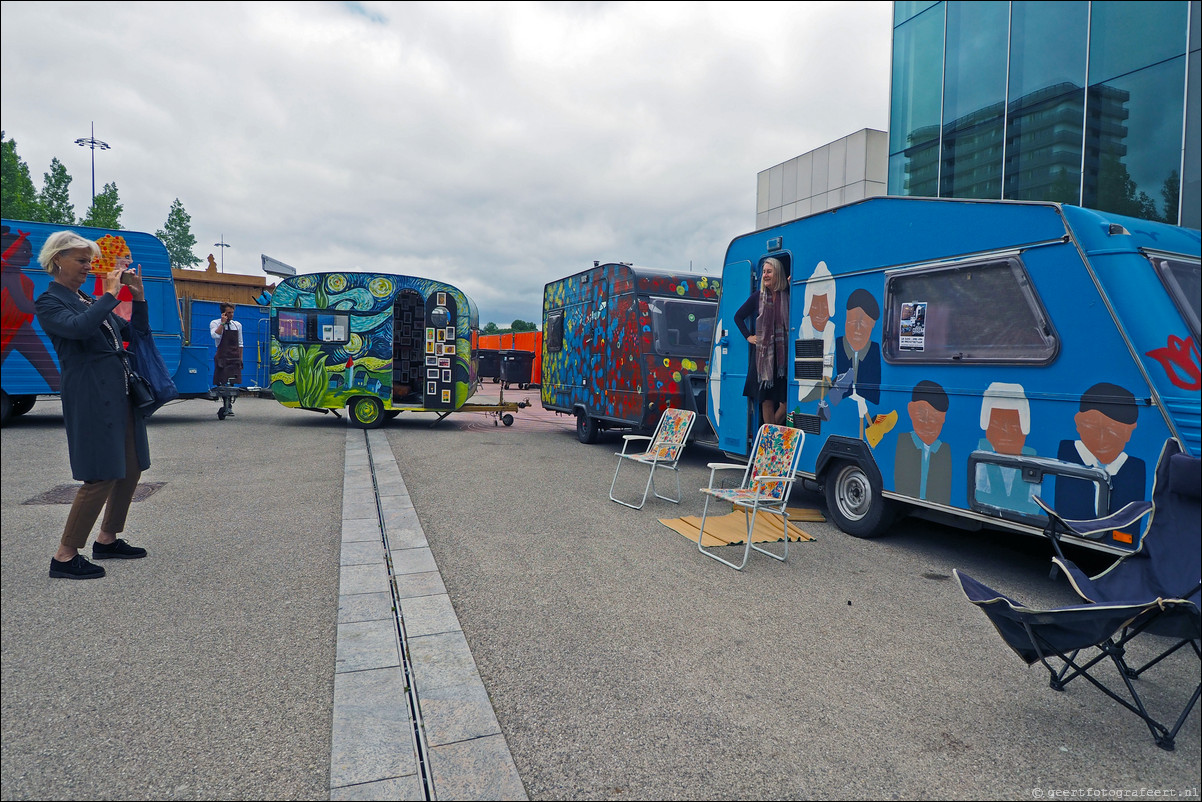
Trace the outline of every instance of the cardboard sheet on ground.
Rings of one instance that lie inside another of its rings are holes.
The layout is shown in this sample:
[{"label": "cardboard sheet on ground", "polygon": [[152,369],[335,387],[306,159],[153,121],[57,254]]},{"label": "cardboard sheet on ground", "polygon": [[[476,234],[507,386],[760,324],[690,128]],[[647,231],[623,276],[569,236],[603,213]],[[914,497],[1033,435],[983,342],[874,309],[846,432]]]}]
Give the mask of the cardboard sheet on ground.
[{"label": "cardboard sheet on ground", "polygon": [[[706,547],[741,544],[745,542],[747,524],[745,512],[738,510],[725,515],[709,515],[706,519],[702,545]],[[784,538],[781,516],[776,515],[757,515],[752,539],[754,543],[777,542]],[[804,508],[787,508],[790,517],[789,528],[790,541],[811,541],[816,539],[795,525],[797,521],[825,521],[823,514],[817,510]],[[674,519],[660,519],[661,523],[696,543],[701,521],[700,516],[687,516]]]}]

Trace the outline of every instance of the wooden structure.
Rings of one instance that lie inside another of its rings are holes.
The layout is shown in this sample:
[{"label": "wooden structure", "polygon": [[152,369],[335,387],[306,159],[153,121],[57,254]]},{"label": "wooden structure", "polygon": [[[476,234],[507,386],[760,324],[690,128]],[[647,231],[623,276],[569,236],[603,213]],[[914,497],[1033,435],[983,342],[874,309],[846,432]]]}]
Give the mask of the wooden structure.
[{"label": "wooden structure", "polygon": [[265,290],[272,294],[276,287],[275,283],[268,284],[265,276],[246,275],[218,272],[214,257],[211,253],[208,258],[208,266],[205,270],[172,268],[172,275],[175,283],[177,298],[182,301],[189,300],[203,300],[254,305]]}]

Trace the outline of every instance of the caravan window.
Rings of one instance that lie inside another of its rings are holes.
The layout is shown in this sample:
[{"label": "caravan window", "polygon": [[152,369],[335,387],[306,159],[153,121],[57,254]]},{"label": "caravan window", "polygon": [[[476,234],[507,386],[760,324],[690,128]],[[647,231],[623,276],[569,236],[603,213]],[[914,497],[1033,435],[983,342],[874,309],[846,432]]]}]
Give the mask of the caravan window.
[{"label": "caravan window", "polygon": [[1018,258],[1005,258],[947,267],[921,268],[892,275],[886,279],[886,317],[883,348],[887,361],[901,363],[973,363],[994,362],[1028,364],[1050,363],[1058,351],[1058,338]]},{"label": "caravan window", "polygon": [[708,357],[711,348],[716,314],[716,304],[664,298],[653,298],[649,300],[655,349],[657,353],[663,355],[693,357]]},{"label": "caravan window", "polygon": [[333,313],[322,310],[280,310],[277,315],[277,339],[283,343],[297,342],[344,343],[349,342],[349,315]]},{"label": "caravan window", "polygon": [[563,312],[557,312],[550,314],[547,318],[545,336],[548,353],[556,353],[562,350],[563,346],[564,332],[564,316]]},{"label": "caravan window", "polygon": [[1202,337],[1200,330],[1200,296],[1202,296],[1202,281],[1199,262],[1187,260],[1183,257],[1158,254],[1147,254],[1162,282],[1190,329],[1193,336],[1196,340]]}]

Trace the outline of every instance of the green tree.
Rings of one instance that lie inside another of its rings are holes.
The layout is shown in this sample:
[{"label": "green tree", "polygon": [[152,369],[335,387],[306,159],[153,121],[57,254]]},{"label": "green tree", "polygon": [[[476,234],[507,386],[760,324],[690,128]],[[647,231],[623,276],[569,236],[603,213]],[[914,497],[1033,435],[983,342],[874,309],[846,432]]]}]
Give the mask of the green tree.
[{"label": "green tree", "polygon": [[1180,182],[1178,172],[1174,169],[1165,181],[1161,193],[1164,203],[1164,220],[1171,224],[1178,225],[1180,204]]},{"label": "green tree", "polygon": [[164,228],[156,232],[156,236],[162,241],[169,255],[171,266],[178,269],[188,268],[201,263],[201,259],[194,254],[193,249],[197,241],[190,229],[191,217],[184,209],[181,201],[176,197],[169,211]]},{"label": "green tree", "polygon": [[103,191],[95,197],[86,217],[80,221],[80,225],[116,229],[121,229],[120,216],[123,211],[123,207],[119,200],[117,187],[115,183],[104,184]]},{"label": "green tree", "polygon": [[72,179],[65,167],[57,158],[52,158],[49,172],[45,173],[43,187],[37,198],[42,212],[41,222],[68,225],[75,224],[74,208],[70,201],[69,190]]},{"label": "green tree", "polygon": [[488,322],[481,331],[481,334],[489,335],[496,334],[500,331],[497,325],[493,322]]},{"label": "green tree", "polygon": [[0,165],[0,208],[4,217],[22,220],[39,221],[41,216],[35,187],[31,178],[28,166],[17,154],[17,143],[13,140],[4,140],[4,131],[0,131],[0,146],[2,146],[2,165]]},{"label": "green tree", "polygon": [[515,319],[512,323],[510,329],[514,332],[529,332],[537,330],[537,325],[532,322]]}]

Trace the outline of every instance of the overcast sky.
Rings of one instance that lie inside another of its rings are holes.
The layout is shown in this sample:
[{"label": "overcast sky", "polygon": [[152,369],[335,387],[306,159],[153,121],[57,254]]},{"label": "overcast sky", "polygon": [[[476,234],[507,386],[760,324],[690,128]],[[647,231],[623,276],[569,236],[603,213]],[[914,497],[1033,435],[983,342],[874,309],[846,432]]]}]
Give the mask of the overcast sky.
[{"label": "overcast sky", "polygon": [[112,148],[95,151],[95,186],[117,183],[125,229],[156,232],[177,197],[191,217],[197,258],[224,257],[225,272],[261,275],[261,253],[307,272],[344,269],[411,274],[449,282],[467,293],[478,305],[481,323],[540,322],[543,285],[603,261],[719,273],[729,240],[755,228],[756,173],[864,128],[888,129],[891,12],[890,2],[580,3],[103,3],[3,2],[0,56],[0,118],[39,189],[54,156],[70,172],[76,215],[82,218],[90,202],[93,152],[73,142],[93,134]]}]

